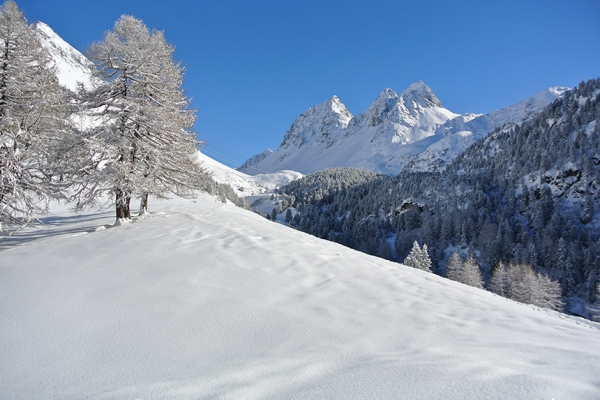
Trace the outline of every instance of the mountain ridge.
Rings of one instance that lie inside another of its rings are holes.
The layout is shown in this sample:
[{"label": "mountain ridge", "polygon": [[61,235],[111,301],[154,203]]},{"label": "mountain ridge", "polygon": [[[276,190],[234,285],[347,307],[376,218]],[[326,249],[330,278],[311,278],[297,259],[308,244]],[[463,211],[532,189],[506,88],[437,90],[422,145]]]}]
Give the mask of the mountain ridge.
[{"label": "mountain ridge", "polygon": [[[470,145],[495,128],[506,123],[520,123],[534,115],[563,94],[568,88],[558,86],[545,89],[515,104],[484,114],[456,114],[445,108],[429,87],[421,80],[410,85],[399,95],[389,87],[383,90],[365,111],[353,117],[345,128],[341,125],[324,133],[322,124],[307,126],[308,116],[314,116],[315,111],[326,102],[310,108],[296,119],[286,134],[279,148],[271,153],[249,159],[237,169],[250,174],[254,171],[296,170],[304,174],[332,167],[355,167],[389,175],[394,175],[406,168],[422,171],[434,171],[445,168],[448,163]],[[321,145],[325,140],[311,140],[305,135],[300,138],[296,128],[301,123],[305,132],[311,132],[311,138],[327,137],[326,146]]]}]

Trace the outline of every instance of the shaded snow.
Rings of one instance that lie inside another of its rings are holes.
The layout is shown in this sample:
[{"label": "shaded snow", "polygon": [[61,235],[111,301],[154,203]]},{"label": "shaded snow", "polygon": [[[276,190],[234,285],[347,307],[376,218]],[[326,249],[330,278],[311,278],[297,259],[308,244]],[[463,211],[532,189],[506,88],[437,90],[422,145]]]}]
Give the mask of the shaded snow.
[{"label": "shaded snow", "polygon": [[[256,215],[202,195],[197,200],[150,201],[152,214],[125,225],[112,228],[113,212],[74,216],[61,209],[45,228],[27,231],[10,239],[13,247],[0,253],[0,394],[9,399],[54,398],[68,399],[327,398],[497,398],[600,399],[600,324],[524,305],[414,269],[360,253],[268,221]],[[19,241],[34,232],[37,236],[27,242]]]}]

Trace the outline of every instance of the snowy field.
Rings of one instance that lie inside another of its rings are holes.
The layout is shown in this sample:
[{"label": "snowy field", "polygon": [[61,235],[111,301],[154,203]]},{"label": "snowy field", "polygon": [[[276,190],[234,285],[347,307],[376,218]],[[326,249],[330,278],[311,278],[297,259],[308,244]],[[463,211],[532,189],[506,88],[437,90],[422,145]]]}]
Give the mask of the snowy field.
[{"label": "snowy field", "polygon": [[524,399],[600,399],[600,324],[521,304],[417,270],[369,256],[293,230],[202,194],[196,201],[178,199],[150,202],[151,215],[127,225],[112,227],[113,212],[74,216],[62,209],[46,221],[48,226],[0,240],[0,393],[2,399],[192,399],[207,398],[244,399],[267,398],[298,399],[384,398],[429,399],[433,398]]}]

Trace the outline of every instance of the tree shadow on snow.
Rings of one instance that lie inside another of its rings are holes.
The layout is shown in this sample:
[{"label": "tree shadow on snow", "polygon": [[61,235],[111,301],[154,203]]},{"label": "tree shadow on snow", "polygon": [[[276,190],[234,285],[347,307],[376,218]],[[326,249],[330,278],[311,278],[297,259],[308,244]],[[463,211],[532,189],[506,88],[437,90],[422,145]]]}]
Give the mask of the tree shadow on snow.
[{"label": "tree shadow on snow", "polygon": [[113,225],[105,224],[112,219],[112,213],[106,212],[104,213],[85,214],[64,216],[50,216],[38,219],[38,222],[33,225],[11,235],[0,232],[0,252],[16,247],[32,244],[38,241],[43,241],[56,239],[62,237],[67,237],[80,235],[93,232],[97,230],[105,229]]}]

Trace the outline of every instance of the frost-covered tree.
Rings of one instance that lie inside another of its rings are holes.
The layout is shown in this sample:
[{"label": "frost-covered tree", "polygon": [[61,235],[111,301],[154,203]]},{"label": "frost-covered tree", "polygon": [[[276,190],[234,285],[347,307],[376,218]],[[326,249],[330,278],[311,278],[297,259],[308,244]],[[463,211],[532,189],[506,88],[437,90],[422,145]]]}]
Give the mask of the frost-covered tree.
[{"label": "frost-covered tree", "polygon": [[480,268],[475,259],[471,254],[463,264],[463,273],[464,279],[466,279],[462,282],[468,285],[479,288],[483,288],[483,281]]},{"label": "frost-covered tree", "polygon": [[509,297],[510,293],[510,283],[507,269],[507,265],[501,260],[493,271],[492,276],[490,282],[490,289],[492,292],[504,297]]},{"label": "frost-covered tree", "polygon": [[403,264],[407,266],[419,269],[419,258],[421,251],[420,247],[417,241],[414,241],[412,248],[406,258],[404,259]]},{"label": "frost-covered tree", "polygon": [[33,215],[47,211],[47,200],[49,196],[59,196],[62,184],[51,178],[55,172],[53,160],[54,154],[65,133],[65,93],[59,85],[55,74],[50,65],[50,57],[44,49],[15,2],[9,0],[0,7],[0,229],[22,226],[30,222]]},{"label": "frost-covered tree", "polygon": [[446,278],[459,282],[464,282],[464,277],[463,260],[457,252],[454,252],[449,259],[446,266]]},{"label": "frost-covered tree", "polygon": [[424,243],[423,250],[419,245],[417,241],[414,241],[413,246],[407,257],[404,260],[403,264],[408,266],[426,271],[431,273],[431,261],[427,252],[427,247]]},{"label": "frost-covered tree", "polygon": [[541,307],[561,311],[563,307],[561,296],[561,288],[560,283],[549,278],[548,276],[536,273],[530,265],[524,264],[519,264],[512,267],[519,270],[519,279],[511,281],[511,299],[528,304],[532,304]]},{"label": "frost-covered tree", "polygon": [[562,301],[560,283],[551,279],[546,275],[539,274],[534,272],[536,276],[536,282],[535,289],[532,295],[532,304],[541,307],[558,311],[562,311],[564,305]]},{"label": "frost-covered tree", "polygon": [[84,172],[76,198],[78,207],[94,204],[101,193],[108,192],[115,196],[116,214],[117,220],[130,218],[130,198],[139,195],[142,199],[142,212],[147,209],[148,193],[160,197],[169,192],[184,196],[191,195],[193,189],[198,188],[205,177],[197,158],[197,147],[199,143],[191,129],[195,119],[195,111],[189,108],[190,100],[185,97],[181,87],[184,69],[180,64],[173,61],[174,47],[167,43],[161,31],[150,31],[141,20],[129,16],[123,16],[115,23],[114,30],[105,33],[103,40],[92,45],[88,52],[90,60],[96,64],[96,75],[104,82],[91,92],[81,94],[87,111],[96,118],[96,126],[84,134],[85,148],[92,162],[79,169]]},{"label": "frost-covered tree", "polygon": [[421,250],[420,261],[420,268],[428,272],[431,272],[431,268],[432,264],[430,256],[429,256],[427,244],[423,244],[423,246]]},{"label": "frost-covered tree", "polygon": [[456,252],[453,253],[448,261],[446,269],[446,276],[450,279],[471,286],[479,288],[483,288],[483,281],[479,267],[472,255],[469,256],[467,260],[463,262],[462,258]]}]

